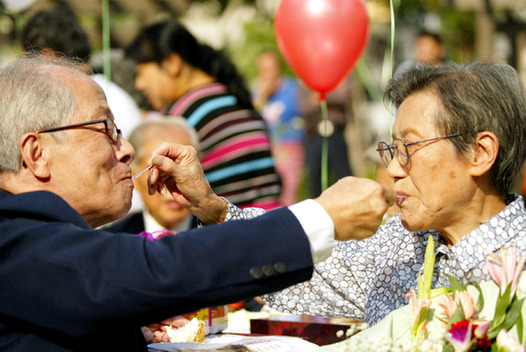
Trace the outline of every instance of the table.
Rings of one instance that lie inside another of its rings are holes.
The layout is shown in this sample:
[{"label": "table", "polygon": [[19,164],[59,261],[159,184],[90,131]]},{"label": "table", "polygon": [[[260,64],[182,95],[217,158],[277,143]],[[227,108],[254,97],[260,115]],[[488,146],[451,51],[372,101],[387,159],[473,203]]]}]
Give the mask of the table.
[{"label": "table", "polygon": [[249,312],[242,309],[228,313],[228,327],[220,334],[207,336],[207,341],[203,344],[194,343],[190,344],[163,344],[161,349],[152,348],[150,352],[167,351],[207,351],[230,352],[309,352],[317,350],[321,346],[343,341],[347,338],[346,331],[355,324],[361,324],[361,321],[342,318],[330,318],[302,315],[290,315],[268,310],[257,312]]}]

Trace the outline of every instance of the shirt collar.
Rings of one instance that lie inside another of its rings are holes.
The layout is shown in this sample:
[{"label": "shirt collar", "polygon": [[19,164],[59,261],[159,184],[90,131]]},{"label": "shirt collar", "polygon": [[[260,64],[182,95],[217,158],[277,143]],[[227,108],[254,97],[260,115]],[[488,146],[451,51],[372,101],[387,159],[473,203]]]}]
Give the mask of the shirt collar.
[{"label": "shirt collar", "polygon": [[453,246],[449,248],[441,239],[435,253],[441,253],[456,261],[458,266],[465,272],[469,271],[485,260],[489,252],[495,252],[509,242],[518,236],[523,234],[526,227],[526,219],[524,215],[526,211],[523,198],[515,194],[508,194],[506,198],[506,206],[503,210],[475,229],[463,237]]},{"label": "shirt collar", "polygon": [[[164,227],[159,224],[147,210],[142,211],[144,221],[145,231],[152,233],[152,232],[164,229]],[[173,230],[177,232],[182,232],[187,230],[191,228],[192,220],[192,216],[188,214],[188,216],[169,230]]]}]

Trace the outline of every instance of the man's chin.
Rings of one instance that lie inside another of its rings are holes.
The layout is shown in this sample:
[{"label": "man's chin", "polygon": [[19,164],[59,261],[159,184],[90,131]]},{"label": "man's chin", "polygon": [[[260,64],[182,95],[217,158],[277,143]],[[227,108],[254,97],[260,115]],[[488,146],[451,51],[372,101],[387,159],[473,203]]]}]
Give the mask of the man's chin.
[{"label": "man's chin", "polygon": [[108,216],[108,220],[106,224],[113,223],[111,222],[117,221],[123,218],[128,214],[132,204],[130,200],[129,202],[126,203],[121,210],[116,212],[113,214]]},{"label": "man's chin", "polygon": [[125,206],[123,208],[119,214],[117,215],[119,218],[120,219],[126,216],[129,212],[132,206],[132,203],[130,198],[130,201],[126,202]]},{"label": "man's chin", "polygon": [[430,229],[429,224],[425,223],[423,223],[420,221],[415,221],[415,219],[406,219],[405,220],[403,216],[401,218],[401,222],[404,228],[409,231],[414,232],[424,231]]}]

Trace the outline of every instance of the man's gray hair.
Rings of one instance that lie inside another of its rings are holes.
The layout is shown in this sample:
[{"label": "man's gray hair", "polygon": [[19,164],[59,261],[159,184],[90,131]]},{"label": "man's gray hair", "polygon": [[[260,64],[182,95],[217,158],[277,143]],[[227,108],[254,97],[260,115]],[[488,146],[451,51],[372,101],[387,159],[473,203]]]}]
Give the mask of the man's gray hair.
[{"label": "man's gray hair", "polygon": [[69,123],[77,108],[77,101],[69,85],[56,74],[63,70],[69,70],[80,73],[82,72],[76,64],[63,59],[35,56],[16,59],[0,69],[0,172],[19,172],[22,163],[21,152],[19,148],[20,137],[26,133],[59,126]]},{"label": "man's gray hair", "polygon": [[144,139],[145,133],[148,128],[153,126],[160,127],[171,127],[185,132],[189,135],[192,146],[199,152],[200,150],[200,143],[199,138],[194,128],[188,124],[185,118],[178,116],[161,116],[163,117],[152,119],[144,120],[132,130],[128,139],[129,143],[132,145],[136,152],[136,156],[132,163],[137,165],[144,155],[142,150],[144,143]]},{"label": "man's gray hair", "polygon": [[523,141],[526,136],[526,92],[523,82],[514,68],[504,63],[474,63],[466,65],[449,65],[421,67],[407,72],[390,82],[385,94],[386,101],[391,102],[398,108],[408,96],[414,93],[425,91],[435,94],[441,102],[435,120],[438,131],[441,135],[460,133],[459,137],[451,140],[459,155],[466,155],[472,151],[477,133],[488,130],[497,136],[500,146],[499,153],[491,171],[491,186],[503,195],[511,191],[516,178],[521,172],[526,155],[526,145]]}]

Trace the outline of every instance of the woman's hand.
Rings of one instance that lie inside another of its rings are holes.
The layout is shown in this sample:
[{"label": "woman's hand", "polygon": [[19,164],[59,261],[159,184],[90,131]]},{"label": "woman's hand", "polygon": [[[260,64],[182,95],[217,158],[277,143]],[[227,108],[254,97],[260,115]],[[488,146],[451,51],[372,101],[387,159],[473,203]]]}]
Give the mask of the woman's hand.
[{"label": "woman's hand", "polygon": [[177,328],[185,326],[189,321],[189,320],[181,316],[175,316],[177,317],[170,318],[157,323],[153,323],[148,325],[141,328],[142,332],[147,343],[171,342],[167,332],[167,327]]}]

